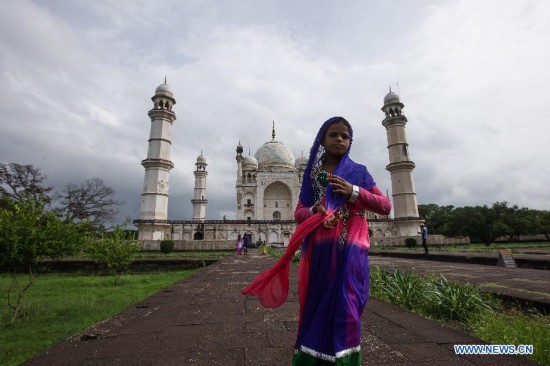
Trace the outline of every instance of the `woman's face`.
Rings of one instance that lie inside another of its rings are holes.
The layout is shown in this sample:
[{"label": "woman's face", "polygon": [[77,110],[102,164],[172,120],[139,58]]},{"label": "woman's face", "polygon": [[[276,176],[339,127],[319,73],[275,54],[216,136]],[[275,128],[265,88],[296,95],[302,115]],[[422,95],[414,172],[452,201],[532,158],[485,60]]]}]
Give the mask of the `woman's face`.
[{"label": "woman's face", "polygon": [[343,122],[337,122],[332,124],[328,127],[323,140],[322,145],[325,149],[327,156],[337,158],[341,158],[346,152],[350,146],[350,132],[348,126]]}]

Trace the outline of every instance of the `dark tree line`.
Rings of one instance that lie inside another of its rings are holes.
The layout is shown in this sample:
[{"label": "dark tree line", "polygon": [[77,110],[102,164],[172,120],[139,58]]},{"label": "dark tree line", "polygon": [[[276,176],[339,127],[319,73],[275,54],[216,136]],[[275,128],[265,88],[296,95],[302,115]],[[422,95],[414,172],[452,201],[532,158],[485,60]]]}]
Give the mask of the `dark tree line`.
[{"label": "dark tree line", "polygon": [[114,219],[122,202],[115,198],[113,189],[98,178],[89,179],[79,185],[71,183],[66,185],[61,191],[53,192],[53,188],[45,185],[46,176],[40,173],[39,169],[31,165],[23,165],[15,163],[6,164],[0,163],[0,206],[6,206],[7,202],[21,202],[32,199],[36,205],[44,205],[45,210],[52,211],[66,222],[78,223],[86,220],[91,228],[98,229],[103,227]]},{"label": "dark tree line", "polygon": [[472,242],[482,242],[489,245],[497,239],[502,237],[509,241],[519,241],[521,235],[530,235],[543,234],[550,242],[550,211],[529,209],[524,207],[520,208],[516,205],[510,205],[506,201],[496,202],[491,206],[468,206],[464,207],[444,206],[439,206],[435,204],[429,204],[419,205],[419,214],[425,221],[431,234],[438,234],[452,237],[469,236]]}]

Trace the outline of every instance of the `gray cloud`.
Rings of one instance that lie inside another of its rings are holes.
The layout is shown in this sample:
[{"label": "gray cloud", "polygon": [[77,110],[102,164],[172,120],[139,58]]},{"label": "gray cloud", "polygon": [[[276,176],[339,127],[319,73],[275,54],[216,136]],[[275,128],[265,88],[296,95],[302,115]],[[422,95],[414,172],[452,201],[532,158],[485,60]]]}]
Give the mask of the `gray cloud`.
[{"label": "gray cloud", "polygon": [[3,115],[0,138],[0,161],[34,164],[49,176],[48,183],[61,190],[66,183],[77,183],[98,176],[115,188],[118,198],[126,202],[119,217],[137,218],[143,181],[141,162],[146,156],[150,124],[147,112],[152,106],[150,97],[166,75],[175,95],[177,119],[173,127],[172,159],[176,167],[171,173],[169,217],[190,219],[194,163],[201,150],[208,159],[207,212],[209,219],[235,215],[235,149],[239,140],[252,154],[271,137],[271,123],[275,119],[277,136],[298,156],[307,153],[319,125],[330,116],[343,115],[351,121],[356,135],[351,157],[368,165],[382,191],[391,189],[387,164],[386,138],[380,109],[389,84],[400,93],[408,120],[407,131],[419,203],[455,204],[489,204],[501,199],[530,208],[548,209],[550,176],[547,166],[550,107],[547,102],[549,78],[545,63],[550,53],[545,37],[550,31],[550,5],[539,1],[431,1],[410,3],[402,1],[376,2],[290,2],[222,1],[100,2],[17,1],[0,3],[0,105]]}]

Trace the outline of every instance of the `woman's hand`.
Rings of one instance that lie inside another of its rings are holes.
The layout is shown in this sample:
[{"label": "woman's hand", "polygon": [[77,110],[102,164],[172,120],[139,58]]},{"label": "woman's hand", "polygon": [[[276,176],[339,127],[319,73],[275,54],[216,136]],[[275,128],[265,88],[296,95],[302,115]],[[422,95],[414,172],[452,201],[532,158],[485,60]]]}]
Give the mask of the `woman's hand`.
[{"label": "woman's hand", "polygon": [[334,228],[337,224],[338,223],[338,219],[335,215],[331,214],[328,218],[323,221],[323,227],[326,229],[330,229]]},{"label": "woman's hand", "polygon": [[[323,226],[327,229],[332,229],[337,224],[338,220],[338,218],[334,215],[332,214],[326,218],[323,222]],[[323,204],[319,204],[315,206],[313,206],[312,210],[313,214],[317,213],[321,213],[324,216],[328,215],[327,214],[326,209]]]},{"label": "woman's hand", "polygon": [[311,211],[312,211],[313,214],[318,213],[322,213],[323,217],[324,216],[327,214],[326,209],[323,204],[320,204],[313,206]]},{"label": "woman's hand", "polygon": [[353,185],[348,182],[344,179],[334,175],[332,175],[328,177],[328,181],[331,185],[334,193],[345,196],[346,197],[351,197],[353,190]]}]

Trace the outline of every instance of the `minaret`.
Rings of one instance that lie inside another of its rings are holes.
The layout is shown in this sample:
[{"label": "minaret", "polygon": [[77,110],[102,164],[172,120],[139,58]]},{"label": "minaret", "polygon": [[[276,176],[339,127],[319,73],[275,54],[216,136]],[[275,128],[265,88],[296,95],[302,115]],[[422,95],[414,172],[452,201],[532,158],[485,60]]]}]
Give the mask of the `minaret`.
[{"label": "minaret", "polygon": [[140,218],[136,223],[139,229],[139,240],[159,240],[170,239],[170,226],[167,221],[169,181],[169,172],[174,166],[170,159],[171,141],[171,128],[176,116],[172,109],[176,102],[171,89],[166,83],[166,78],[164,83],[158,86],[152,99],[154,106],[148,113],[151,120],[151,126],[147,158],[141,162],[145,170],[145,174],[140,213]]},{"label": "minaret", "polygon": [[193,205],[193,214],[192,219],[195,220],[205,221],[206,217],[206,206],[207,202],[206,195],[206,178],[207,174],[208,174],[206,170],[207,162],[201,151],[201,154],[197,158],[196,164],[196,169],[194,172],[195,178],[194,197],[191,201]]},{"label": "minaret", "polygon": [[401,103],[398,95],[392,92],[390,87],[390,91],[384,98],[384,106],[381,108],[387,117],[381,122],[387,131],[387,135],[389,158],[389,164],[385,167],[391,173],[394,219],[399,228],[399,236],[418,236],[419,226],[422,222],[419,216],[415,189],[412,174],[415,164],[411,161],[409,157],[405,126],[407,122],[407,118],[402,113],[403,103]]},{"label": "minaret", "polygon": [[242,156],[243,150],[243,145],[242,147],[240,140],[239,142],[236,149],[237,156],[236,154],[236,160],[238,165],[237,178],[237,186],[239,186],[242,181],[242,163],[244,159],[243,154]]},{"label": "minaret", "polygon": [[244,159],[243,154],[242,156],[243,151],[243,147],[240,141],[239,142],[236,149],[236,158],[237,164],[238,166],[236,183],[237,205],[237,217],[240,216],[242,200],[242,190],[243,178],[242,163]]}]

